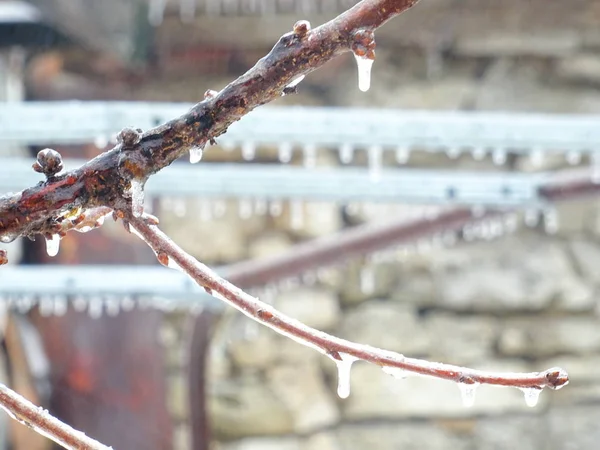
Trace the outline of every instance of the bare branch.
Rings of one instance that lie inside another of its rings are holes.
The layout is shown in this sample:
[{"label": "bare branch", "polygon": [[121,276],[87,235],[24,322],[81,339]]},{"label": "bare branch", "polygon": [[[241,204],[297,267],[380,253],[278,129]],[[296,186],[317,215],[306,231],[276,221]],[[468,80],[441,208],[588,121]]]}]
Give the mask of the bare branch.
[{"label": "bare branch", "polygon": [[4,385],[0,383],[0,406],[14,419],[65,448],[75,450],[112,450],[108,447],[87,436],[83,433],[74,429],[51,415],[48,411],[36,406]]},{"label": "bare branch", "polygon": [[367,361],[382,367],[399,369],[409,372],[448,380],[469,385],[486,384],[540,390],[544,388],[558,389],[566,385],[569,380],[566,372],[559,368],[552,368],[543,372],[529,373],[494,373],[411,358],[385,350],[344,340],[309,327],[294,319],[286,316],[270,306],[251,296],[221,277],[180,248],[154,224],[140,218],[131,217],[130,223],[133,228],[148,244],[155,252],[163,265],[180,268],[214,296],[224,301],[256,321],[302,344],[312,348],[326,355],[338,363],[338,369],[343,363],[350,364],[357,359]]},{"label": "bare branch", "polygon": [[104,206],[117,210],[131,210],[138,203],[136,197],[148,178],[191,150],[203,148],[207,143],[226,132],[228,127],[255,108],[281,96],[287,86],[301,76],[308,74],[343,53],[353,51],[356,57],[371,60],[375,57],[373,31],[386,22],[414,5],[419,0],[363,0],[352,8],[326,24],[314,29],[305,21],[298,22],[291,31],[280,38],[271,51],[246,73],[217,93],[208,91],[204,100],[182,116],[148,131],[126,129],[121,132],[116,146],[79,168],[58,176],[55,171],[59,166],[54,155],[42,155],[34,169],[48,175],[48,180],[17,194],[0,197],[0,241],[9,242],[17,237],[51,233],[57,222],[62,222],[64,214],[77,209]]}]

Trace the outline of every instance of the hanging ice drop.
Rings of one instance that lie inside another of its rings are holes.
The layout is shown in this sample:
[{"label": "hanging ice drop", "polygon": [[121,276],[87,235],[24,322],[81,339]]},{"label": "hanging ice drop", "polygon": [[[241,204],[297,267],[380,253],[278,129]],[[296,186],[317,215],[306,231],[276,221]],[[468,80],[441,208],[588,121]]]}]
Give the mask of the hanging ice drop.
[{"label": "hanging ice drop", "polygon": [[492,153],[492,160],[494,164],[498,165],[502,165],[506,163],[507,158],[507,154],[505,150],[503,149],[495,149]]},{"label": "hanging ice drop", "polygon": [[46,251],[48,255],[48,256],[53,257],[57,255],[59,251],[60,243],[60,235],[56,234],[49,237],[51,238],[46,237]]},{"label": "hanging ice drop", "polygon": [[533,387],[531,388],[521,388],[519,389],[523,392],[525,401],[527,406],[531,407],[535,407],[538,403],[539,399],[542,389]]},{"label": "hanging ice drop", "polygon": [[193,147],[189,149],[190,164],[195,164],[202,160],[203,154],[203,148],[201,147]]},{"label": "hanging ice drop", "polygon": [[254,159],[256,154],[256,148],[254,143],[250,142],[247,142],[242,145],[241,151],[243,159],[247,161],[250,161]]},{"label": "hanging ice drop", "polygon": [[373,146],[368,149],[368,158],[369,172],[370,178],[372,182],[376,182],[380,180],[381,176],[382,164],[382,148],[379,146]]},{"label": "hanging ice drop", "polygon": [[460,391],[463,404],[466,407],[471,407],[474,405],[475,399],[476,390],[479,384],[477,383],[457,383]]},{"label": "hanging ice drop", "polygon": [[278,158],[281,163],[288,163],[291,161],[293,153],[293,148],[290,142],[284,142],[279,145],[278,150]]},{"label": "hanging ice drop", "polygon": [[342,144],[339,148],[339,153],[340,161],[344,164],[348,164],[352,162],[353,158],[354,151],[353,147],[349,144]]},{"label": "hanging ice drop", "polygon": [[304,224],[304,206],[302,200],[291,200],[289,205],[290,209],[290,225],[293,230],[298,230],[302,228]]},{"label": "hanging ice drop", "polygon": [[304,167],[309,168],[313,168],[316,166],[316,162],[317,158],[315,145],[311,144],[307,144],[303,149],[303,161]]},{"label": "hanging ice drop", "polygon": [[410,151],[408,148],[402,147],[397,147],[395,155],[397,164],[406,164],[408,161],[410,157]]},{"label": "hanging ice drop", "polygon": [[355,52],[354,56],[357,64],[358,74],[358,85],[359,89],[363,92],[367,92],[369,90],[371,82],[371,73],[372,67],[374,60],[363,56],[358,56]]},{"label": "hanging ice drop", "polygon": [[350,375],[352,364],[358,359],[348,354],[339,353],[341,360],[333,359],[336,365],[338,373],[338,380],[337,393],[339,397],[343,399],[347,398],[350,394]]}]

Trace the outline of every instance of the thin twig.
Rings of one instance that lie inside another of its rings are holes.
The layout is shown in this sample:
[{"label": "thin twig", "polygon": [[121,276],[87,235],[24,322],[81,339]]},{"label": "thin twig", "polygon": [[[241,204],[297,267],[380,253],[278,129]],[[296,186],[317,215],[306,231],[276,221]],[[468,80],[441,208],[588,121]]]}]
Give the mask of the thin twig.
[{"label": "thin twig", "polygon": [[500,373],[483,371],[411,358],[385,350],[344,340],[307,326],[300,322],[281,313],[272,307],[251,296],[221,277],[187,253],[176,244],[155,225],[142,218],[130,217],[130,224],[155,252],[163,265],[172,265],[172,261],[212,295],[224,301],[256,321],[302,344],[315,349],[336,361],[342,361],[346,355],[385,367],[392,367],[415,373],[467,384],[485,384],[540,389],[544,388],[559,389],[569,382],[567,372],[559,368],[552,368],[543,372],[529,373]]},{"label": "thin twig", "polygon": [[87,436],[82,432],[76,430],[51,415],[48,411],[36,406],[23,397],[2,384],[0,384],[0,406],[14,419],[30,428],[40,434],[45,436],[66,449],[73,450],[111,450],[111,447],[106,446]]},{"label": "thin twig", "polygon": [[336,18],[314,29],[305,21],[297,22],[292,31],[281,37],[270,52],[243,75],[218,92],[208,91],[204,99],[184,115],[143,133],[139,130],[125,129],[118,135],[118,145],[78,168],[58,176],[50,172],[46,181],[19,193],[0,197],[0,241],[6,242],[17,237],[52,233],[58,222],[62,222],[65,214],[76,209],[103,206],[116,210],[131,210],[133,184],[142,187],[148,178],[194,148],[202,148],[209,142],[226,132],[230,125],[259,106],[279,98],[291,82],[317,69],[341,54],[352,51],[357,55],[370,59],[374,58],[374,30],[414,5],[419,0],[364,0]]}]

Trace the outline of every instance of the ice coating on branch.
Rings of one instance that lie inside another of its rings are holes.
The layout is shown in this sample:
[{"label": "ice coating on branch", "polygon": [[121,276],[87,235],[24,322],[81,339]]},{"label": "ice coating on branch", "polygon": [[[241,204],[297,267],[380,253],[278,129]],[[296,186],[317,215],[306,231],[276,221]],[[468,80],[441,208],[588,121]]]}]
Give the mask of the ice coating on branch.
[{"label": "ice coating on branch", "polygon": [[460,391],[462,402],[465,407],[471,407],[474,405],[475,399],[476,390],[479,385],[478,383],[469,383],[459,382],[458,387]]},{"label": "ice coating on branch", "polygon": [[350,375],[352,364],[359,359],[350,355],[342,353],[339,353],[340,360],[332,358],[336,364],[338,375],[338,380],[337,393],[339,397],[343,399],[347,398],[350,394]]},{"label": "ice coating on branch", "polygon": [[132,179],[129,194],[131,198],[132,208],[132,212],[135,217],[139,217],[143,214],[144,202],[144,197],[143,184],[140,180]]},{"label": "ice coating on branch", "polygon": [[190,163],[193,164],[200,162],[203,156],[203,151],[204,151],[202,147],[191,147],[189,151]]},{"label": "ice coating on branch", "polygon": [[533,387],[529,388],[519,388],[523,392],[526,405],[530,407],[535,407],[538,403],[540,395],[543,389],[540,388]]},{"label": "ice coating on branch", "polygon": [[53,257],[57,255],[59,251],[60,243],[60,236],[57,234],[53,234],[50,238],[46,237],[46,251],[48,255],[48,256]]},{"label": "ice coating on branch", "polygon": [[356,54],[354,54],[357,66],[358,72],[358,84],[359,90],[363,92],[367,92],[370,88],[371,82],[371,72],[374,60],[368,58],[364,56],[359,56]]}]

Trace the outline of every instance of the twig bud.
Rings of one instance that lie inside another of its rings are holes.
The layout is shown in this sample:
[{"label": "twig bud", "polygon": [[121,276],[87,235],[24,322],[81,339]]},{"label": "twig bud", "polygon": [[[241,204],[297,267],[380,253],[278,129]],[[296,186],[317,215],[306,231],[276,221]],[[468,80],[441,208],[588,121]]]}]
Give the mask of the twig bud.
[{"label": "twig bud", "polygon": [[52,177],[58,173],[63,169],[62,157],[61,157],[60,153],[52,149],[47,148],[38,152],[37,157],[37,161],[31,166],[36,172],[43,173],[48,178]]}]

